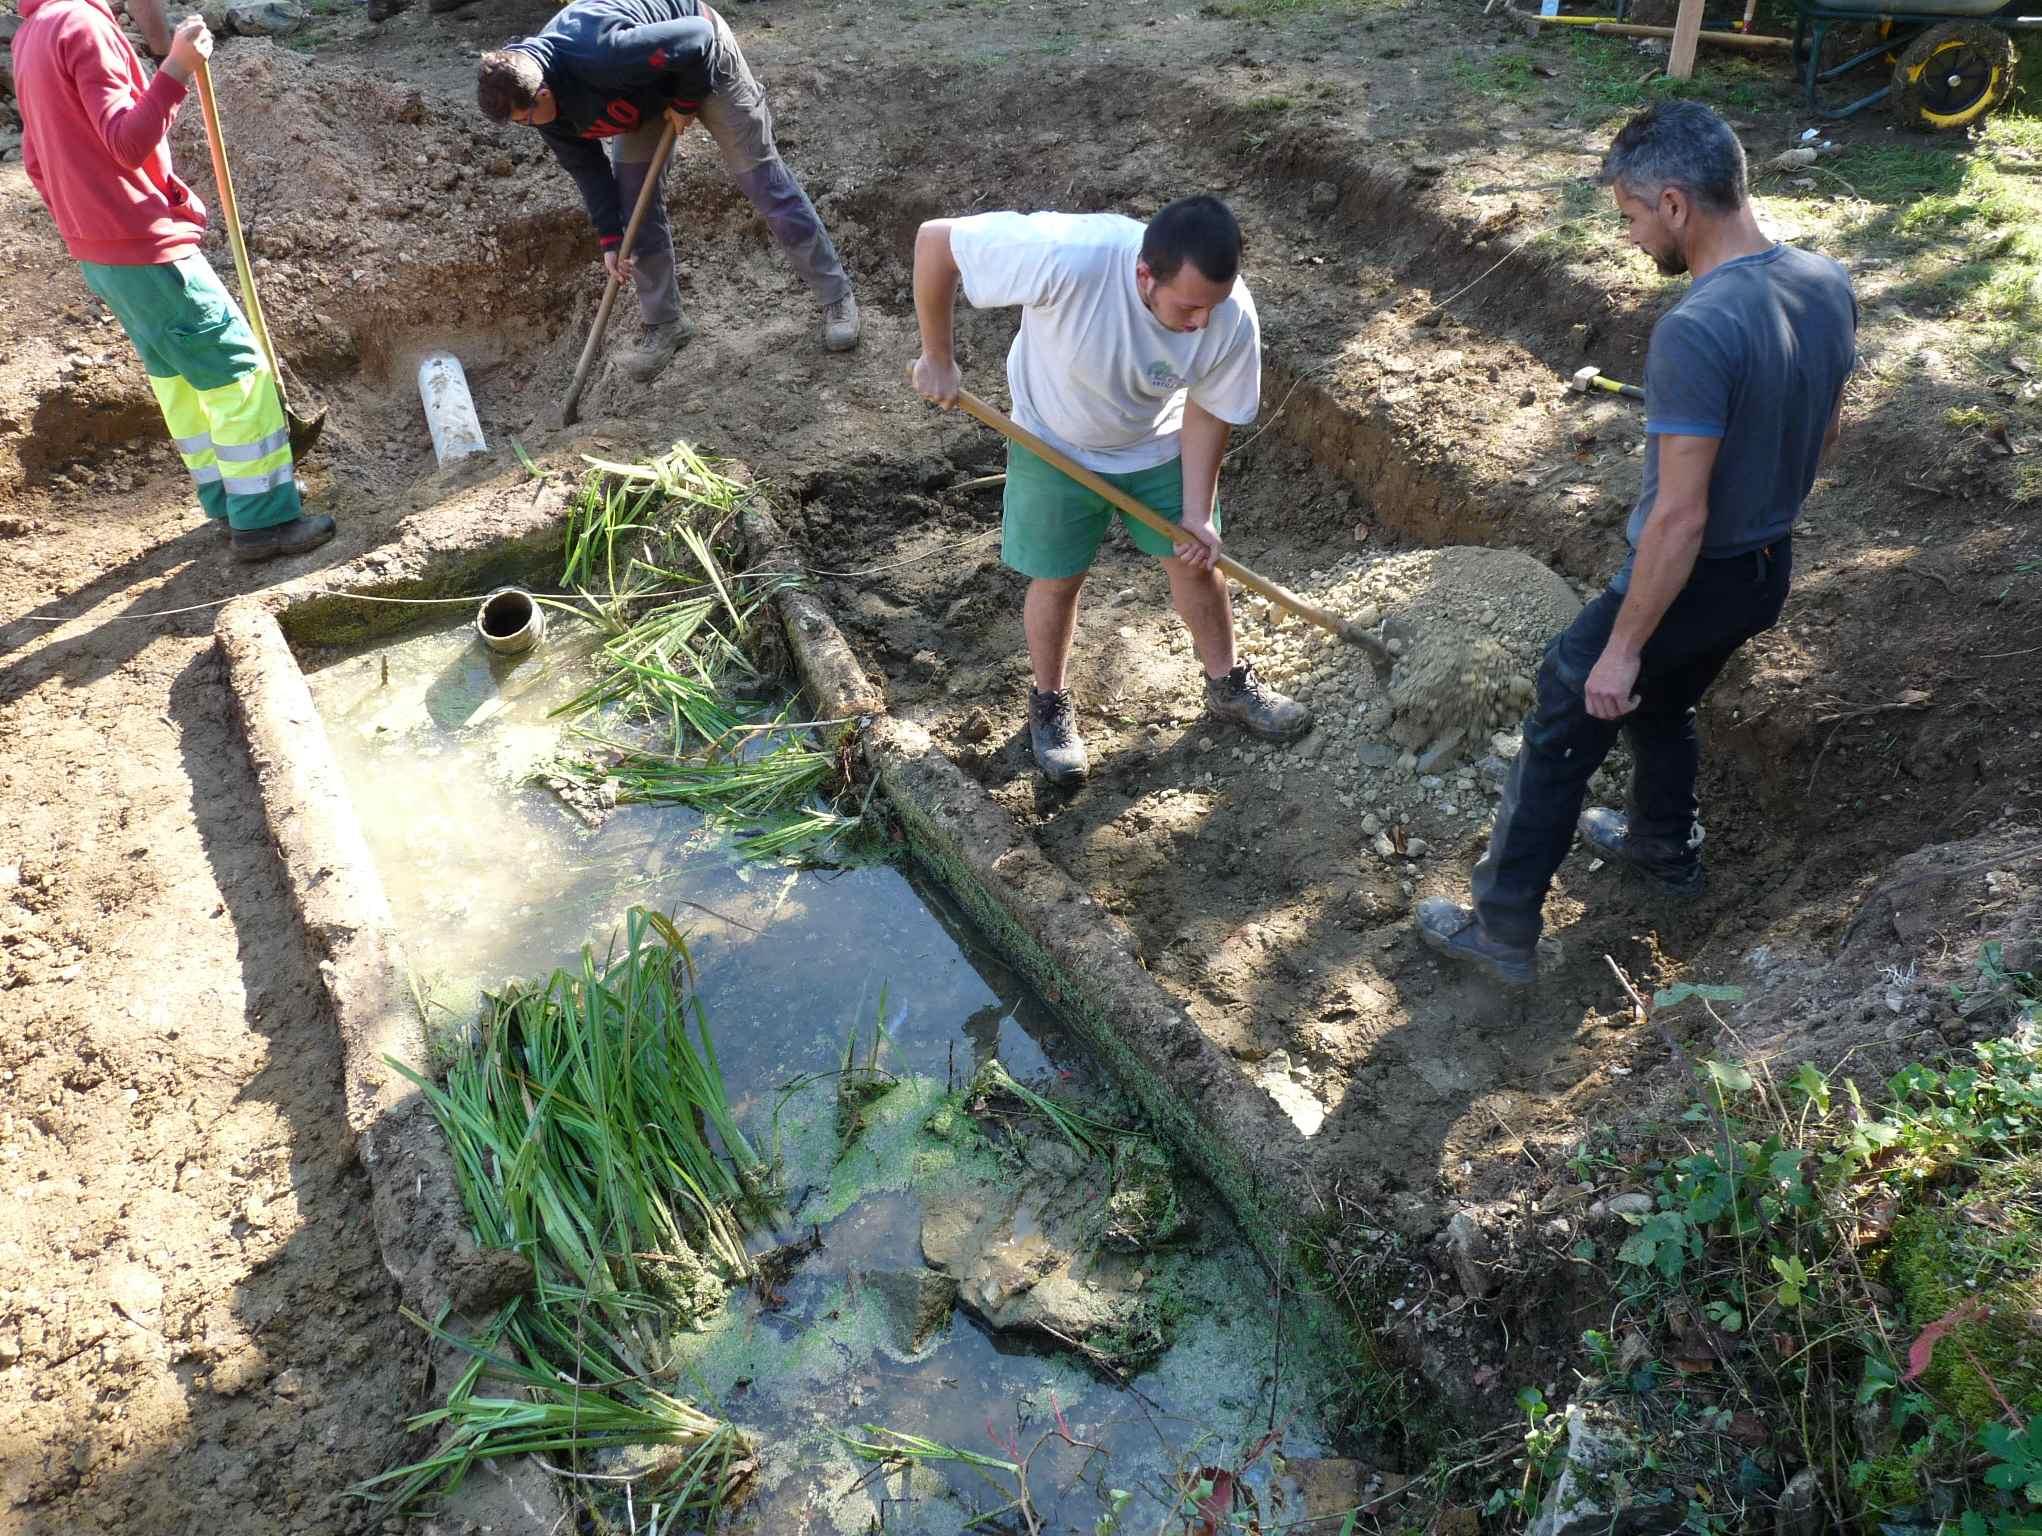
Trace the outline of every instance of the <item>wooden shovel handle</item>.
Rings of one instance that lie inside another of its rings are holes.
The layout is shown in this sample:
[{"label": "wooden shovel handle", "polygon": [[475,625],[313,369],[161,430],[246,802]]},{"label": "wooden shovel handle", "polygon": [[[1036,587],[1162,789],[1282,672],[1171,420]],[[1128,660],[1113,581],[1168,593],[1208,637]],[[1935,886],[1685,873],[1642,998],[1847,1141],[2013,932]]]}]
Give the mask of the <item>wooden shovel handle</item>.
[{"label": "wooden shovel handle", "polygon": [[[1150,529],[1174,540],[1183,536],[1180,527],[1065,455],[968,390],[959,392],[958,405],[968,414],[1033,453]],[[1382,643],[1343,618],[1310,603],[1222,552],[1216,558],[1216,567],[1241,586],[1338,637],[1380,652]]]},{"label": "wooden shovel handle", "polygon": [[217,102],[207,60],[200,59],[194,77],[197,86],[220,205],[241,291],[246,317],[271,372],[280,402],[288,413],[289,408],[281,373],[265,320],[246,247],[231,176]]},{"label": "wooden shovel handle", "polygon": [[[671,116],[666,123],[617,251],[619,263],[629,257],[654,196],[662,183],[664,167],[680,132],[693,122],[693,117],[682,117],[679,130]],[[609,277],[592,327],[561,409],[562,423],[571,424],[577,419],[579,399],[585,387],[592,364],[604,335],[621,284],[614,274]]]}]

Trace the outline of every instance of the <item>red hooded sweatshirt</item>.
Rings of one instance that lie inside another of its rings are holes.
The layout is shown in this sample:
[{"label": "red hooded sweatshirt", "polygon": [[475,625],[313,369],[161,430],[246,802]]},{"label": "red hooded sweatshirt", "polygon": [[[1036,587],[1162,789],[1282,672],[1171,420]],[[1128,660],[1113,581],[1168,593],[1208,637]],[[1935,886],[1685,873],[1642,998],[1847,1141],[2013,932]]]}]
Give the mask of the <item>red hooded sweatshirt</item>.
[{"label": "red hooded sweatshirt", "polygon": [[23,164],[75,259],[110,265],[150,265],[174,261],[196,250],[207,219],[202,205],[173,171],[166,134],[187,89],[163,69],[146,78],[137,55],[118,26],[107,0],[21,0],[22,23],[11,42],[15,90],[23,121]]}]

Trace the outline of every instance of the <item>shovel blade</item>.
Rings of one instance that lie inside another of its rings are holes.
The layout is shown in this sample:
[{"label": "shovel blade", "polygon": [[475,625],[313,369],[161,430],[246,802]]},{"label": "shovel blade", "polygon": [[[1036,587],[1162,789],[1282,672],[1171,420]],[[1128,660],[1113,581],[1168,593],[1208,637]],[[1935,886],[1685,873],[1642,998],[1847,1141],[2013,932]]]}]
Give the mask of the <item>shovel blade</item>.
[{"label": "shovel blade", "polygon": [[326,419],[326,411],[321,409],[316,416],[308,418],[291,409],[287,414],[290,446],[294,461],[301,459],[310,453],[322,434]]}]

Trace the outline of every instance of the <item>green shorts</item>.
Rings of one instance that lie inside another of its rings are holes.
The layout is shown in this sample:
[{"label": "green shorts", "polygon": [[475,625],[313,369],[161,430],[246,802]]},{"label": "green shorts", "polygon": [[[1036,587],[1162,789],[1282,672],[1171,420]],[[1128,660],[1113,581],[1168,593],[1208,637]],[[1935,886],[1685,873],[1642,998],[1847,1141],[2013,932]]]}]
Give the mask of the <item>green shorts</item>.
[{"label": "green shorts", "polygon": [[[1022,446],[1009,443],[1003,508],[1002,561],[1009,567],[1033,579],[1063,579],[1088,571],[1116,515],[1138,550],[1163,558],[1175,553],[1174,542],[1123,514],[1102,498]],[[1181,459],[1174,458],[1159,466],[1129,473],[1102,473],[1100,477],[1173,522],[1181,521],[1183,508]],[[1215,504],[1213,525],[1219,531],[1222,519]]]}]

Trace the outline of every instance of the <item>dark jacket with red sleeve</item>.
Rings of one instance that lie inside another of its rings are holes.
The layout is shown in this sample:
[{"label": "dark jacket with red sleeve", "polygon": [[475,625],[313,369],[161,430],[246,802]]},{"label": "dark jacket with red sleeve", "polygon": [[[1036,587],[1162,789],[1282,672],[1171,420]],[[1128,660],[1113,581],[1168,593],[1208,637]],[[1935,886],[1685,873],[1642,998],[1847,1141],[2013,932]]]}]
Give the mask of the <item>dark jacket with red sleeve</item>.
[{"label": "dark jacket with red sleeve", "polygon": [[555,120],[539,128],[557,158],[575,179],[604,250],[618,246],[623,232],[623,211],[618,186],[601,142],[657,119],[669,106],[691,114],[711,89],[710,61],[716,31],[699,0],[577,0],[554,16],[541,33],[507,46],[536,56],[559,109]]}]

